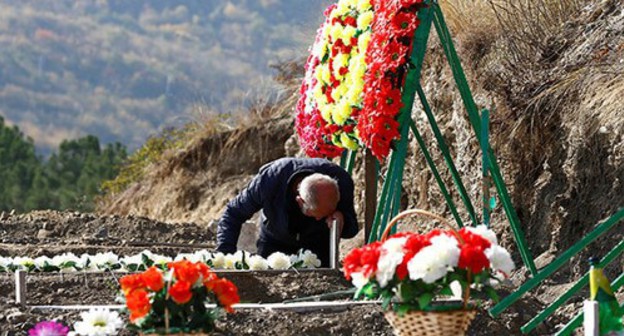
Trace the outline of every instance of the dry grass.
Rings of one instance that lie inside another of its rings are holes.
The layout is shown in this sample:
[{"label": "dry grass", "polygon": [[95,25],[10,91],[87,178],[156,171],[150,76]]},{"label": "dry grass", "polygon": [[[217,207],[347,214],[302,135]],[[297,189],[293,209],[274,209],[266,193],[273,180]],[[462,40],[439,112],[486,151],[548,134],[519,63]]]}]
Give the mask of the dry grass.
[{"label": "dry grass", "polygon": [[447,23],[454,34],[461,35],[474,33],[483,34],[485,38],[493,40],[498,37],[503,37],[506,45],[504,49],[508,51],[507,56],[516,63],[524,63],[527,59],[526,55],[531,55],[547,48],[548,38],[558,31],[559,27],[568,22],[585,6],[596,1],[586,0],[543,0],[539,1],[529,0],[443,0],[441,3]]}]

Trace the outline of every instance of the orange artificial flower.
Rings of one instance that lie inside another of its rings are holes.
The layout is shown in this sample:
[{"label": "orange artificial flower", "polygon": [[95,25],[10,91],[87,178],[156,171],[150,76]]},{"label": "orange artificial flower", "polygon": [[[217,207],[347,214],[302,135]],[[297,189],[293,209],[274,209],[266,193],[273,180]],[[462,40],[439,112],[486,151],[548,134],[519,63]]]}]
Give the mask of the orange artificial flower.
[{"label": "orange artificial flower", "polygon": [[228,313],[233,313],[232,305],[240,302],[237,287],[230,281],[224,278],[218,278],[212,281],[205,282],[205,286],[210,290],[214,292],[221,305],[225,308]]},{"label": "orange artificial flower", "polygon": [[196,265],[197,268],[204,281],[205,281],[210,278],[214,275],[210,270],[210,267],[204,263],[197,262]]},{"label": "orange artificial flower", "polygon": [[142,273],[142,277],[145,284],[151,291],[157,292],[161,290],[164,286],[164,282],[162,272],[152,265],[149,269]]},{"label": "orange artificial flower", "polygon": [[149,299],[148,294],[145,289],[137,289],[130,292],[126,297],[126,304],[131,314],[130,319],[132,323],[137,319],[141,318],[148,314],[151,309],[151,304]]},{"label": "orange artificial flower", "polygon": [[122,290],[126,296],[131,292],[137,289],[145,288],[145,282],[141,274],[132,274],[124,276],[120,280],[120,284]]},{"label": "orange artificial flower", "polygon": [[174,275],[176,279],[193,284],[199,279],[200,275],[199,269],[195,263],[192,263],[187,260],[182,260],[175,262],[169,262],[168,267],[174,269]]},{"label": "orange artificial flower", "polygon": [[192,297],[191,287],[191,283],[181,280],[179,280],[171,286],[168,291],[169,294],[174,301],[179,304],[184,304],[188,302]]}]

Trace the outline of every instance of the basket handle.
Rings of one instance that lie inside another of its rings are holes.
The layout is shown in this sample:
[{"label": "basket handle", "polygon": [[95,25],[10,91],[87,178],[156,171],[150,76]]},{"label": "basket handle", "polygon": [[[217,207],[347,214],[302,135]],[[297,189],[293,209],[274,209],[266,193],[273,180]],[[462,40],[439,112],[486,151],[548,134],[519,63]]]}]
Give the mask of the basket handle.
[{"label": "basket handle", "polygon": [[[465,243],[461,236],[456,229],[452,227],[448,221],[443,217],[431,212],[425,210],[419,209],[410,209],[402,212],[395,216],[389,223],[385,229],[380,239],[381,243],[387,240],[389,234],[392,228],[397,224],[399,220],[409,216],[416,215],[420,215],[434,219],[438,221],[444,225],[446,229],[452,232],[459,241],[460,245],[464,245]],[[466,286],[466,290],[463,290],[462,300],[463,302],[463,308],[466,309],[470,295],[470,284],[472,275],[470,270],[467,268],[467,274],[468,286]]]}]

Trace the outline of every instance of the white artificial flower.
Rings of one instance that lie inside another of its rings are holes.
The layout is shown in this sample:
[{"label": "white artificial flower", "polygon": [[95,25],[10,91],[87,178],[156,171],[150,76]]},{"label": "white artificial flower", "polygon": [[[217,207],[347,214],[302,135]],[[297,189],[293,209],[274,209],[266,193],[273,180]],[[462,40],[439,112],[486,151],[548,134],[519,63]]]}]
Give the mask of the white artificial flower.
[{"label": "white artificial flower", "polygon": [[0,269],[2,269],[5,271],[7,271],[11,264],[12,265],[13,263],[13,258],[3,257],[0,256]]},{"label": "white artificial flower", "polygon": [[[52,259],[46,256],[40,256],[34,259],[34,264],[36,268],[40,271],[44,271],[43,270],[47,263],[47,265],[52,265]],[[1,263],[0,266],[2,266]]]},{"label": "white artificial flower", "polygon": [[119,263],[119,257],[115,253],[109,252],[99,253],[95,255],[90,257],[90,262],[96,267],[101,270],[111,269]]},{"label": "white artificial flower", "polygon": [[280,252],[274,252],[274,253],[270,255],[267,259],[269,265],[272,269],[281,270],[285,270],[290,268],[292,264],[291,263],[290,257]]},{"label": "white artificial flower", "polygon": [[223,253],[219,252],[213,254],[211,259],[210,260],[212,263],[213,268],[218,269],[223,268],[225,260],[225,257]]},{"label": "white artificial flower", "polygon": [[489,261],[492,268],[498,270],[502,272],[507,276],[509,276],[511,272],[515,267],[514,263],[508,251],[502,247],[498,245],[493,245],[484,251],[485,254]]},{"label": "white artificial flower", "polygon": [[236,252],[235,251],[234,255],[236,258],[236,262],[242,265],[246,264],[248,267],[248,260],[251,255],[251,253],[243,250],[240,250]]},{"label": "white artificial flower", "polygon": [[317,268],[321,266],[321,262],[318,258],[316,254],[309,250],[304,250],[298,257],[299,261],[302,261],[302,267],[305,268]]},{"label": "white artificial flower", "polygon": [[444,277],[450,269],[457,266],[459,259],[460,251],[455,238],[443,234],[431,238],[431,245],[427,246],[422,249],[408,261],[408,269],[410,280],[416,280],[421,279],[426,283],[432,283]]},{"label": "white artificial flower", "polygon": [[126,266],[132,265],[136,265],[138,267],[143,264],[143,258],[141,253],[133,255],[130,256],[126,256],[121,259],[122,264]]},{"label": "white artificial flower", "polygon": [[92,255],[91,255],[84,253],[80,256],[80,262],[79,267],[84,271],[97,271],[98,269],[96,265],[91,261]]},{"label": "white artificial flower", "polygon": [[194,254],[194,258],[201,261],[202,263],[206,263],[207,260],[210,259],[210,252],[205,249],[201,249],[203,250],[196,251]]},{"label": "white artificial flower", "polygon": [[223,264],[222,268],[227,269],[235,269],[236,267],[236,262],[239,261],[240,256],[239,256],[235,254],[228,254],[224,256]]},{"label": "white artificial flower", "polygon": [[25,270],[27,271],[30,267],[35,265],[35,260],[29,257],[15,257],[13,260],[13,265],[17,266],[19,270]]},{"label": "white artificial flower", "polygon": [[179,253],[174,260],[176,261],[185,260],[195,263],[196,262],[200,262],[204,261],[201,259],[204,258],[200,255],[197,255],[193,253]]},{"label": "white artificial flower", "polygon": [[495,233],[485,225],[479,225],[475,227],[468,226],[465,228],[469,231],[473,233],[481,236],[489,241],[493,244],[498,244],[498,241]]},{"label": "white artificial flower", "polygon": [[82,312],[80,315],[83,321],[76,322],[74,325],[74,329],[77,335],[90,336],[101,336],[116,335],[124,325],[124,323],[117,312],[102,308],[93,308],[86,312]]},{"label": "white artificial flower", "polygon": [[406,237],[402,237],[398,238],[392,238],[385,241],[380,248],[380,256],[377,265],[376,279],[380,286],[382,288],[386,287],[389,281],[394,277],[397,266],[402,262],[404,255],[403,248],[407,239]]},{"label": "white artificial flower", "polygon": [[66,253],[59,255],[52,257],[52,264],[57,267],[63,272],[75,272],[81,265],[81,259],[74,254],[70,252]]},{"label": "white artificial flower", "polygon": [[258,255],[254,255],[254,256],[249,257],[248,262],[249,268],[252,270],[267,270],[269,267],[267,260],[263,258],[264,257]]},{"label": "white artificial flower", "polygon": [[452,294],[452,297],[455,299],[462,299],[464,294],[463,291],[463,289],[461,283],[458,281],[452,281],[449,286],[451,290]]},{"label": "white artificial flower", "polygon": [[153,254],[152,256],[152,260],[155,265],[165,265],[173,260],[172,259],[172,258],[168,256],[157,254]]},{"label": "white artificial flower", "polygon": [[351,273],[351,281],[354,286],[358,289],[360,289],[364,286],[369,282],[369,278],[364,276],[363,272],[353,272],[355,273]]}]

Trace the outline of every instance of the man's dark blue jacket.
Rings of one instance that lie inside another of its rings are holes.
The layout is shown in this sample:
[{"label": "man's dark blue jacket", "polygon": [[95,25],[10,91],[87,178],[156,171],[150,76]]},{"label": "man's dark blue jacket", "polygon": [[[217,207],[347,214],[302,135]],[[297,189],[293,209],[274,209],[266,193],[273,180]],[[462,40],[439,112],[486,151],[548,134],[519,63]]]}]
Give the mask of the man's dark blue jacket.
[{"label": "man's dark blue jacket", "polygon": [[329,264],[329,230],[324,219],[318,221],[311,217],[304,216],[295,200],[294,183],[305,176],[315,173],[325,174],[337,180],[341,197],[336,209],[344,214],[344,225],[341,238],[350,238],[356,235],[358,228],[353,202],[354,188],[353,181],[350,176],[344,169],[325,159],[313,159],[283,158],[264,165],[246,188],[230,201],[218,225],[217,240],[217,250],[226,253],[235,252],[242,224],[253,216],[257,211],[262,210],[260,235],[257,244],[259,254],[265,257],[276,251],[291,254],[295,253],[301,248],[308,249],[318,255],[325,267]]}]

